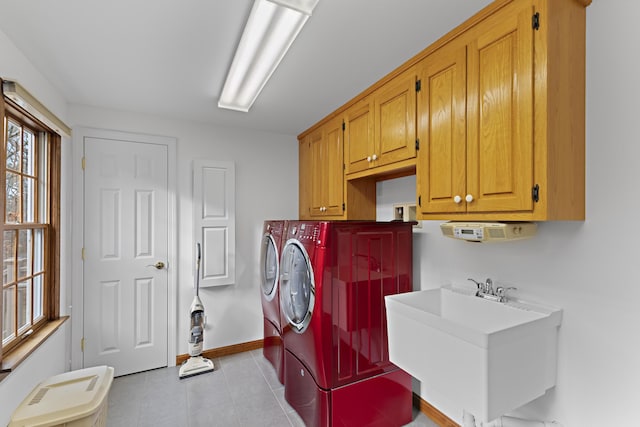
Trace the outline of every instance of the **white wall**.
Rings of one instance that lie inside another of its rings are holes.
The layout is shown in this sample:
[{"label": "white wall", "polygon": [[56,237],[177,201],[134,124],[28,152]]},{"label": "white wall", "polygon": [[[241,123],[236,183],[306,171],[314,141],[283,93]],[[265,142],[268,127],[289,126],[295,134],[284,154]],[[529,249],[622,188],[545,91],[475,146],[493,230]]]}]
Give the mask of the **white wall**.
[{"label": "white wall", "polygon": [[68,370],[67,348],[68,336],[70,332],[70,322],[67,321],[46,341],[32,353],[27,361],[23,363],[0,383],[0,426],[6,426],[9,422],[14,409],[18,407],[22,401],[39,383],[48,378]]},{"label": "white wall", "polygon": [[[423,229],[415,234],[415,284],[423,289],[449,282],[464,282],[467,277],[493,277],[497,282],[518,286],[518,297],[550,303],[565,309],[560,336],[557,386],[544,396],[516,411],[515,415],[541,419],[556,419],[566,427],[634,425],[635,407],[640,400],[640,308],[640,264],[632,227],[636,226],[640,204],[636,187],[640,180],[638,130],[640,87],[640,58],[635,52],[640,30],[635,21],[640,14],[640,3],[624,0],[595,0],[587,10],[587,221],[542,223],[534,240],[492,246],[467,244],[439,236],[438,222],[423,222]],[[188,304],[192,297],[191,243],[190,161],[196,157],[236,160],[238,181],[238,253],[238,284],[229,288],[203,291],[203,299],[213,328],[207,331],[205,346],[209,348],[261,338],[261,316],[256,264],[261,224],[266,217],[281,218],[297,216],[297,156],[294,137],[212,127],[76,106],[69,109],[69,124],[172,136],[179,139],[178,157],[180,236],[178,353],[185,353],[188,328]],[[57,333],[54,339],[0,384],[0,425],[5,425],[13,409],[35,383],[64,369],[62,362],[48,363],[51,356],[62,352],[59,347],[69,333]],[[0,31],[0,75],[17,79],[64,120],[67,116],[64,99]],[[386,203],[414,201],[406,184],[381,183],[378,198]],[[289,188],[291,193],[268,200],[271,184]],[[442,408],[460,422],[461,408]],[[428,401],[428,385],[421,385],[420,394]],[[63,268],[68,268],[68,255],[62,254]],[[268,158],[278,162],[276,167],[268,166]],[[70,179],[62,170],[65,183]]]},{"label": "white wall", "polygon": [[[45,379],[69,369],[70,351],[70,322],[68,321],[11,374],[0,383],[0,426],[7,425],[13,411],[36,384]],[[50,110],[65,122],[68,108],[65,99],[23,55],[7,37],[4,33],[0,31],[0,77],[16,80],[43,103]],[[70,295],[69,228],[71,211],[69,208],[71,201],[69,192],[71,175],[67,173],[71,154],[69,139],[64,138],[62,145],[61,244],[61,314],[69,314]]]},{"label": "white wall", "polygon": [[177,138],[178,243],[177,354],[188,353],[187,343],[190,325],[189,308],[194,295],[193,282],[194,258],[192,220],[192,163],[194,159],[234,161],[236,169],[236,285],[200,289],[200,297],[205,307],[208,323],[203,348],[208,349],[257,340],[263,337],[258,263],[263,221],[271,218],[280,219],[297,217],[298,202],[297,141],[296,136],[244,130],[180,121],[174,121],[152,116],[112,111],[76,105],[69,106],[70,125],[167,136]]},{"label": "white wall", "polygon": [[[638,134],[640,87],[640,56],[636,54],[640,31],[636,23],[640,10],[640,3],[623,0],[595,1],[587,10],[587,206],[587,221],[540,223],[537,237],[532,240],[491,245],[472,244],[442,237],[436,221],[423,221],[423,229],[414,234],[415,288],[427,289],[449,283],[465,285],[467,276],[479,279],[490,277],[496,282],[518,287],[516,297],[548,303],[565,309],[559,339],[557,386],[542,397],[516,411],[513,415],[534,419],[557,420],[566,427],[625,426],[637,425],[637,406],[640,401],[640,252],[634,230],[639,221],[640,145]],[[411,201],[415,185],[414,177],[379,183],[379,218],[387,219],[392,203]],[[462,407],[441,408],[454,420],[461,421]],[[429,401],[429,385],[421,384],[420,395]]]}]

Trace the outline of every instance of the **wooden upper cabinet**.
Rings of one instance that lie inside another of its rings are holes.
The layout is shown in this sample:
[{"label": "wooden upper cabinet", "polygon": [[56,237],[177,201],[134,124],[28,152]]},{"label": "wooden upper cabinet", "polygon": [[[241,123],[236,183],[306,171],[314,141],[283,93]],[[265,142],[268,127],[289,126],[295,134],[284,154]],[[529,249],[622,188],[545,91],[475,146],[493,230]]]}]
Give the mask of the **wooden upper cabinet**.
[{"label": "wooden upper cabinet", "polygon": [[371,97],[366,97],[346,110],[344,114],[344,135],[346,175],[366,170],[371,166],[371,156],[374,150],[374,117],[372,101]]},{"label": "wooden upper cabinet", "polygon": [[[416,154],[416,74],[413,68],[395,77],[383,85],[370,95],[351,106],[344,113],[345,131],[346,175],[358,174],[349,178],[358,178],[383,173],[394,169],[386,166],[409,160],[413,167]],[[407,167],[404,163],[399,167]]]},{"label": "wooden upper cabinet", "polygon": [[347,182],[344,178],[344,134],[342,116],[337,116],[312,129],[299,139],[299,218],[303,220],[315,219],[330,220],[375,220],[376,210],[375,197],[376,185],[375,180],[366,178]]},{"label": "wooden upper cabinet", "polygon": [[393,79],[373,93],[374,107],[374,149],[371,154],[373,167],[377,167],[413,158],[416,154],[416,69],[412,68]]},{"label": "wooden upper cabinet", "polygon": [[343,216],[344,205],[343,146],[343,138],[342,119],[338,117],[329,121],[315,132],[310,134],[311,186],[311,204],[310,217],[330,217],[337,219]]},{"label": "wooden upper cabinet", "polygon": [[[590,1],[562,0],[496,0],[332,114],[331,118],[303,133],[307,139],[319,128],[323,128],[322,149],[311,149],[310,156],[313,168],[310,212],[317,216],[329,212],[345,219],[375,217],[375,181],[416,172],[418,219],[481,221],[486,220],[508,221],[585,220],[585,86],[586,8]],[[338,147],[338,128],[344,132],[344,170],[339,169],[336,151],[332,156],[327,152],[330,139]],[[340,195],[337,181],[329,186],[327,179],[344,179]],[[341,198],[347,210],[336,209]],[[333,156],[334,161],[321,160]]]},{"label": "wooden upper cabinet", "polygon": [[311,142],[315,134],[312,133],[306,137],[299,140],[299,219],[303,220],[307,220],[311,218],[311,171],[312,167],[311,152]]},{"label": "wooden upper cabinet", "polygon": [[454,46],[444,47],[425,59],[420,65],[419,71],[420,87],[418,94],[418,136],[420,143],[416,164],[417,174],[416,182],[420,212],[432,213],[455,212],[466,212],[466,206],[461,201],[466,192],[466,46]]},{"label": "wooden upper cabinet", "polygon": [[419,219],[477,220],[584,220],[584,171],[584,102],[585,6],[572,0],[522,1],[496,3],[495,9],[424,58],[419,69],[422,90],[418,95],[418,134],[421,144],[416,167]]},{"label": "wooden upper cabinet", "polygon": [[424,142],[418,161],[418,193],[420,213],[508,212],[532,210],[533,164],[533,29],[531,23],[533,8],[529,5],[523,8],[510,8],[483,21],[468,33],[468,42],[459,41],[453,42],[424,59],[421,71],[421,91],[419,95],[419,139]]},{"label": "wooden upper cabinet", "polygon": [[467,85],[467,178],[466,205],[469,212],[531,211],[533,207],[532,193],[534,160],[533,153],[533,54],[534,50],[532,20],[534,8],[530,4],[520,8],[510,7],[480,23],[471,33],[473,38],[468,46]]}]

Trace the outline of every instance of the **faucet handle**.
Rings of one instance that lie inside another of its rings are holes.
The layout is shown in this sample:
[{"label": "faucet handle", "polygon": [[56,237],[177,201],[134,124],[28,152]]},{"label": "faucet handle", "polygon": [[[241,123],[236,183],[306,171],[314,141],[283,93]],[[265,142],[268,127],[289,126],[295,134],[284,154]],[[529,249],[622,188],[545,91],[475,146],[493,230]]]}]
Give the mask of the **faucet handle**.
[{"label": "faucet handle", "polygon": [[468,278],[467,280],[474,282],[477,286],[479,289],[482,285],[483,284],[479,282],[472,278]]},{"label": "faucet handle", "polygon": [[476,295],[480,295],[479,294],[484,292],[484,284],[480,282],[479,282],[472,278],[470,278],[466,279],[475,283],[477,287],[477,290]]},{"label": "faucet handle", "polygon": [[499,298],[500,303],[501,302],[507,302],[507,292],[513,290],[517,290],[517,288],[515,287],[509,287],[505,288],[501,286],[500,286],[496,288],[496,294]]}]

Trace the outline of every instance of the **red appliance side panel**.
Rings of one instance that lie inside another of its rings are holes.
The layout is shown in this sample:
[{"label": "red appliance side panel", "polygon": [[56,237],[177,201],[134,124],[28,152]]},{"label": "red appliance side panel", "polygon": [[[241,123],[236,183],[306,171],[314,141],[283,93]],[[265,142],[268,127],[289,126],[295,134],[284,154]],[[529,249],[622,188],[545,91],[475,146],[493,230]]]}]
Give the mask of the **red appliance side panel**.
[{"label": "red appliance side panel", "polygon": [[340,386],[396,368],[389,360],[384,296],[410,291],[412,287],[412,234],[411,225],[364,226],[353,228],[338,228],[334,235],[337,248],[332,259],[333,270],[332,287],[333,334],[334,386]]},{"label": "red appliance side panel", "polygon": [[405,425],[412,421],[412,403],[411,376],[400,369],[396,370],[360,381],[332,390],[332,427],[341,427],[365,426],[372,427],[397,427]]},{"label": "red appliance side panel", "polygon": [[303,364],[298,361],[290,352],[285,350],[285,399],[296,411],[304,421],[306,427],[329,427],[331,406],[330,401],[330,391],[324,390],[318,387],[310,373]]},{"label": "red appliance side panel", "polygon": [[413,275],[413,229],[411,224],[409,227],[400,229],[396,232],[396,237],[397,245],[395,254],[397,270],[397,282],[393,294],[409,292],[413,291],[413,283],[412,279]]},{"label": "red appliance side panel", "polygon": [[281,384],[284,384],[284,347],[282,338],[276,326],[265,317],[263,322],[264,330],[263,355],[273,366],[277,376]]}]

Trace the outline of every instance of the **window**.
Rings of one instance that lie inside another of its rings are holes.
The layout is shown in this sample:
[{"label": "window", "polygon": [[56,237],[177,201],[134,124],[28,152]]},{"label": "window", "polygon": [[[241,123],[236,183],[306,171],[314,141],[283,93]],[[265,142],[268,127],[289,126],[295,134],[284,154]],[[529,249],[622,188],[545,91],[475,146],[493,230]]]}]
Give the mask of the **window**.
[{"label": "window", "polygon": [[58,225],[59,221],[59,191],[60,137],[9,99],[4,98],[4,108],[0,108],[3,118],[3,149],[0,161],[0,175],[4,181],[4,193],[0,199],[0,210],[3,214],[2,229],[2,264],[3,272],[0,325],[2,332],[2,345],[0,349],[0,358],[20,346],[24,338],[59,316],[59,287],[58,283],[59,251]]}]

